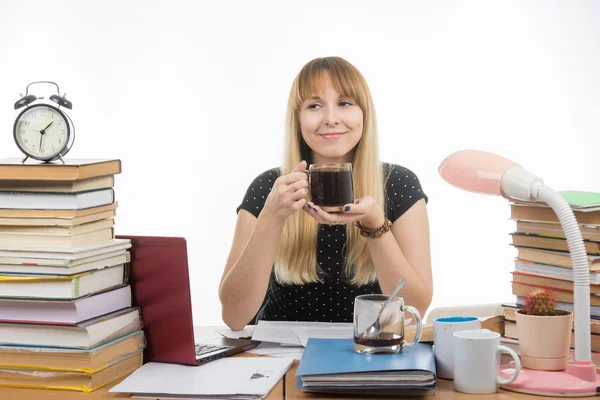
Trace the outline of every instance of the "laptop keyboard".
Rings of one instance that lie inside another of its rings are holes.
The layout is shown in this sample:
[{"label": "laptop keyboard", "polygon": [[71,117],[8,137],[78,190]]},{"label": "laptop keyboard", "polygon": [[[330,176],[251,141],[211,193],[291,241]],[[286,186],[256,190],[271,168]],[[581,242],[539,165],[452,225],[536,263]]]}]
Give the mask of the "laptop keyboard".
[{"label": "laptop keyboard", "polygon": [[225,350],[231,348],[231,346],[223,346],[211,345],[199,344],[195,344],[195,348],[196,356],[198,357],[213,352]]}]

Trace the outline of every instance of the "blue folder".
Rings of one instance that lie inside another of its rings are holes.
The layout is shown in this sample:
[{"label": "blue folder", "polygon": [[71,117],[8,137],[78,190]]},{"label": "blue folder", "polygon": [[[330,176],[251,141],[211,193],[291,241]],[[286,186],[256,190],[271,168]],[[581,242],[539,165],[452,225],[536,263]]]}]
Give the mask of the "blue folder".
[{"label": "blue folder", "polygon": [[[356,353],[354,349],[354,343],[352,339],[322,339],[310,338],[305,349],[296,373],[297,378],[296,387],[302,388],[302,376],[386,371],[421,371],[426,375],[430,373],[434,380],[436,372],[433,352],[431,344],[419,343],[412,347],[405,347],[402,353],[396,354],[383,354],[367,355]],[[434,385],[428,389],[436,387]]]}]

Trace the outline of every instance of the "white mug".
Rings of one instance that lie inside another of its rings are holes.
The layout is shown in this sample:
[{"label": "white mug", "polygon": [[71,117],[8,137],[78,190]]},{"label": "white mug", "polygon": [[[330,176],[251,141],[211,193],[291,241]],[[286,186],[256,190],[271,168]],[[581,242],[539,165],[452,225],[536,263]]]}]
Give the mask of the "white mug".
[{"label": "white mug", "polygon": [[[454,332],[454,387],[456,391],[471,394],[490,394],[498,391],[498,385],[504,385],[512,383],[520,374],[521,364],[518,355],[510,348],[500,345],[500,334],[489,330],[488,329]],[[503,351],[508,353],[515,362],[514,375],[507,380],[500,378],[500,355]]]},{"label": "white mug", "polygon": [[437,377],[445,379],[453,379],[454,373],[453,351],[454,340],[453,333],[457,331],[480,329],[481,325],[480,319],[476,317],[467,317],[457,316],[455,317],[436,318],[433,323],[434,335],[434,353],[436,365]]}]

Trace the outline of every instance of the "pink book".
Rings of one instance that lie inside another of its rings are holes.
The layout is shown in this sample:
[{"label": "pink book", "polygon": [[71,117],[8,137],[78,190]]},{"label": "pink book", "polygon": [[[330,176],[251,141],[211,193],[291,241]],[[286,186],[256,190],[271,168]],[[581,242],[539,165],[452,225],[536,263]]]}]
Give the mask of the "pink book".
[{"label": "pink book", "polygon": [[131,289],[128,285],[118,287],[114,289],[74,300],[53,300],[0,298],[0,322],[14,322],[59,325],[72,325],[131,306]]}]

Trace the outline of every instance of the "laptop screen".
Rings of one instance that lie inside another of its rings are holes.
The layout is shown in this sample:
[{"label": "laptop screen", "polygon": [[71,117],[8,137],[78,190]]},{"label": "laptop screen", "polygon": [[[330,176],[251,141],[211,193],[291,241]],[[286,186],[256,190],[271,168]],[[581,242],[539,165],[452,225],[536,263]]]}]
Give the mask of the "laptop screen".
[{"label": "laptop screen", "polygon": [[131,236],[123,235],[115,235],[120,239],[130,239],[133,246],[129,249],[131,256],[129,282],[132,289],[133,305],[141,308],[147,344],[144,354],[144,362],[150,361],[197,365],[195,351],[192,307],[190,289],[186,239],[179,237]]}]

